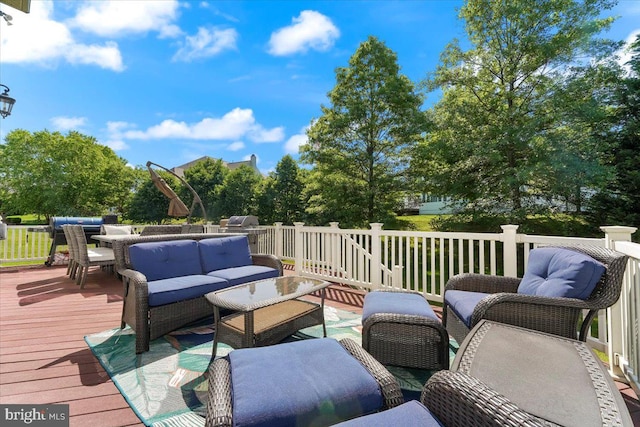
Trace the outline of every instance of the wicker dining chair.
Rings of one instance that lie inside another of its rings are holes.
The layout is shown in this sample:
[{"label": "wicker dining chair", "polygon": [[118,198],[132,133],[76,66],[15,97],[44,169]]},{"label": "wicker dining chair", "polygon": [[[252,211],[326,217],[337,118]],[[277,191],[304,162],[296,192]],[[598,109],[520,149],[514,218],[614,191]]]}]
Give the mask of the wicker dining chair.
[{"label": "wicker dining chair", "polygon": [[89,249],[83,227],[79,225],[68,226],[75,237],[75,241],[77,248],[77,259],[78,271],[76,277],[76,282],[82,290],[86,282],[89,267],[96,266],[113,268],[115,264],[115,259],[113,249],[111,248],[98,247]]},{"label": "wicker dining chair", "polygon": [[68,248],[68,264],[66,273],[71,279],[75,279],[78,267],[77,260],[78,257],[77,252],[77,245],[75,235],[69,227],[71,225],[63,225],[62,228],[64,233]]},{"label": "wicker dining chair", "polygon": [[[445,288],[443,322],[448,332],[460,343],[464,340],[470,329],[483,319],[504,323],[579,340],[586,341],[593,320],[599,310],[609,307],[617,301],[620,295],[623,277],[628,257],[616,251],[601,247],[584,245],[571,247],[551,246],[545,247],[578,252],[594,259],[604,266],[604,272],[600,277],[591,293],[584,298],[570,297],[555,297],[524,294],[519,289],[522,278],[475,274],[459,274],[449,279]],[[579,319],[586,312],[581,324]]]}]

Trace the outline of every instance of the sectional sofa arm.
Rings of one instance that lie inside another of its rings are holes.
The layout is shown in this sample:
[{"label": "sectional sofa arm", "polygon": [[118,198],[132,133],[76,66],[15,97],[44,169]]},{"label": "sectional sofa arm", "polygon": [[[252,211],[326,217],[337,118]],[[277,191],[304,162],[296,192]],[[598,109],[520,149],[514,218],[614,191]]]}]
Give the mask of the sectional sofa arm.
[{"label": "sectional sofa arm", "polygon": [[258,265],[273,268],[278,270],[279,276],[283,276],[283,265],[281,261],[275,256],[270,254],[251,254],[252,261],[253,265]]},{"label": "sectional sofa arm", "polygon": [[521,278],[508,277],[491,275],[485,275],[470,273],[458,274],[450,278],[446,284],[445,291],[450,290],[459,290],[486,293],[497,293],[501,292],[510,293],[516,293],[521,280]]},{"label": "sectional sofa arm", "polygon": [[133,283],[135,285],[143,283],[147,284],[147,279],[145,275],[138,271],[130,269],[124,269],[119,271],[119,273],[123,278],[123,280],[129,283]]}]

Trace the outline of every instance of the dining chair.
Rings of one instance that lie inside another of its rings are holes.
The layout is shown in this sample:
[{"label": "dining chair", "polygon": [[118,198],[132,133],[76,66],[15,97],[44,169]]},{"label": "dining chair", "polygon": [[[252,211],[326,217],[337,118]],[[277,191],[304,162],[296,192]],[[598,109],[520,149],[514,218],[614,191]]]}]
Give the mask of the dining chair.
[{"label": "dining chair", "polygon": [[88,248],[86,237],[82,225],[72,225],[70,228],[75,236],[75,240],[77,247],[77,257],[78,271],[76,277],[76,283],[83,289],[87,276],[89,267],[93,266],[108,267],[113,268],[115,261],[114,253],[112,248],[99,247],[93,248]]},{"label": "dining chair", "polygon": [[77,263],[77,247],[75,235],[70,228],[70,225],[63,225],[62,228],[64,233],[68,248],[69,255],[68,266],[66,274],[72,279],[75,279],[78,266]]}]

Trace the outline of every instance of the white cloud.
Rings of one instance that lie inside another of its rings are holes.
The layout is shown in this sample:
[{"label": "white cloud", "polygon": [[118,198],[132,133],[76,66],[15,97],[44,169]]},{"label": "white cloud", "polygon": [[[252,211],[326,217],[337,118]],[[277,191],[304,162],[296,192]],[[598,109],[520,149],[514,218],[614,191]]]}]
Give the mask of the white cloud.
[{"label": "white cloud", "polygon": [[300,146],[304,145],[308,142],[308,138],[306,134],[302,133],[303,134],[297,134],[290,137],[286,142],[284,146],[284,151],[288,154],[298,154]]},{"label": "white cloud", "polygon": [[85,117],[69,117],[59,116],[51,118],[51,122],[55,129],[60,130],[58,131],[76,130],[80,128],[86,124],[87,120]]},{"label": "white cloud", "polygon": [[132,130],[124,131],[124,137],[128,139],[144,139],[142,140],[176,138],[202,140],[238,140],[246,136],[257,142],[269,142],[281,133],[283,128],[264,129],[261,125],[256,123],[252,109],[235,108],[220,118],[204,118],[200,122],[189,124],[183,121],[179,122],[171,119],[162,121],[159,125],[149,127],[146,131]]},{"label": "white cloud", "polygon": [[104,47],[92,45],[91,46],[83,45],[75,45],[71,46],[65,56],[69,63],[74,64],[93,64],[98,65],[104,68],[111,69],[119,71],[123,69],[122,58],[118,46],[115,42],[106,42]]},{"label": "white cloud", "polygon": [[195,59],[199,59],[214,56],[225,50],[235,49],[238,35],[236,29],[224,29],[212,28],[208,29],[201,26],[195,36],[187,36],[182,46],[176,53],[173,58],[174,61],[182,61],[189,62]]},{"label": "white cloud", "polygon": [[626,39],[624,45],[619,53],[619,58],[618,63],[629,72],[631,71],[631,67],[627,64],[632,58],[632,54],[630,50],[631,44],[635,41],[637,37],[640,33],[640,29],[636,29],[631,32]]},{"label": "white cloud", "polygon": [[127,143],[121,140],[109,140],[105,142],[102,144],[110,148],[114,151],[121,151],[129,149],[130,147]]},{"label": "white cloud", "polygon": [[281,28],[272,33],[269,43],[269,53],[278,56],[284,56],[307,51],[310,49],[321,51],[325,51],[332,47],[335,41],[340,35],[340,31],[329,18],[316,11],[306,10],[301,12],[297,18],[292,18],[292,25]]},{"label": "white cloud", "polygon": [[2,53],[2,61],[6,63],[34,63],[51,66],[55,65],[57,61],[63,60],[73,64],[83,64],[96,65],[102,68],[118,71],[125,70],[117,44],[109,41],[103,45],[92,44],[88,45],[77,42],[72,35],[68,27],[63,24],[52,19],[54,4],[51,0],[32,2],[30,15],[17,13],[12,16],[14,25],[5,27],[0,33],[0,49]]},{"label": "white cloud", "polygon": [[144,33],[151,31],[157,31],[161,37],[175,37],[181,34],[181,30],[172,22],[177,19],[179,4],[177,0],[166,0],[154,1],[150,0],[140,1],[103,0],[98,2],[94,1],[85,3],[80,7],[76,16],[70,21],[71,25],[84,31],[102,36],[119,37],[131,34]]},{"label": "white cloud", "polygon": [[245,148],[245,144],[241,141],[237,141],[232,143],[227,147],[227,150],[232,151],[238,151],[244,148]]},{"label": "white cloud", "polygon": [[253,142],[260,143],[266,143],[279,142],[284,139],[284,127],[278,127],[271,129],[265,129],[258,125],[250,131],[248,136]]},{"label": "white cloud", "polygon": [[135,128],[134,124],[122,121],[111,121],[107,123],[107,141],[102,143],[115,151],[121,151],[129,149],[130,147],[123,139],[123,135],[125,131]]}]

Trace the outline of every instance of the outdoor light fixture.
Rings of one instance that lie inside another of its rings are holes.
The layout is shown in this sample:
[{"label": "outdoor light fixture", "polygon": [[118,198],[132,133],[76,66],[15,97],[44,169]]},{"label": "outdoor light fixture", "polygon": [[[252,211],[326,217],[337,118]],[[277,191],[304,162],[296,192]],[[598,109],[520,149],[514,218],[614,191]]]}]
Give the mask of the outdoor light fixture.
[{"label": "outdoor light fixture", "polygon": [[[181,177],[176,174],[172,171],[158,164],[148,161],[146,165],[151,175],[152,182],[170,201],[168,215],[176,217],[188,215],[187,219],[187,223],[190,224],[191,219],[196,203],[200,205],[203,215],[205,223],[207,218],[205,208],[200,197],[192,187]],[[191,209],[188,209],[184,203],[168,184],[151,167],[152,165],[156,166],[166,171],[180,180],[190,191],[193,195],[193,199]]]},{"label": "outdoor light fixture", "polygon": [[1,87],[5,88],[2,94],[0,94],[0,115],[4,118],[11,114],[12,109],[14,104],[15,104],[16,100],[8,95],[10,89],[6,85],[0,84],[0,88]]},{"label": "outdoor light fixture", "polygon": [[2,17],[4,19],[8,26],[9,26],[13,25],[12,20],[13,19],[12,16],[0,11],[0,17]]}]

